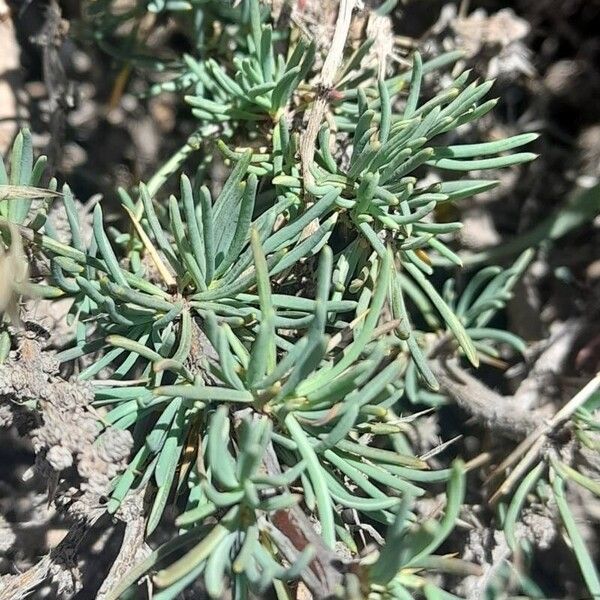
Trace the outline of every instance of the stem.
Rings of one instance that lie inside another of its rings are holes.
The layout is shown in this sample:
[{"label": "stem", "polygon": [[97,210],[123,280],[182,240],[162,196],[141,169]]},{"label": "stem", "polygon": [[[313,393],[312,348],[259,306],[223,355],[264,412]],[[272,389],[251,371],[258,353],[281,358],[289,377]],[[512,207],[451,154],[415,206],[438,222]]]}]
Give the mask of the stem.
[{"label": "stem", "polygon": [[322,69],[319,85],[319,93],[311,110],[307,125],[300,142],[300,154],[303,174],[305,179],[305,185],[313,183],[314,179],[310,171],[310,165],[312,164],[315,150],[315,145],[319,129],[328,104],[327,94],[335,81],[335,77],[343,58],[343,52],[351,23],[352,13],[357,0],[341,0],[334,33],[331,45]]},{"label": "stem", "polygon": [[148,192],[152,198],[164,184],[173,174],[179,170],[182,165],[193,152],[199,150],[202,139],[201,135],[202,131],[198,129],[188,138],[186,142],[151,178],[147,184]]}]

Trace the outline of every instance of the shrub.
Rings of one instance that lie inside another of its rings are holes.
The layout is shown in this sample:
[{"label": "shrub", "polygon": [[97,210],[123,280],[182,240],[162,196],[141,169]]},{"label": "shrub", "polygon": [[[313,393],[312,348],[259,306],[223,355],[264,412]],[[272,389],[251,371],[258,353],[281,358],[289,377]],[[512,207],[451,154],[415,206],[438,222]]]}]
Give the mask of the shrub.
[{"label": "shrub", "polygon": [[[286,599],[300,580],[315,597],[406,598],[423,593],[429,598],[453,597],[434,584],[428,569],[469,569],[457,559],[434,554],[454,530],[465,496],[465,466],[459,459],[448,469],[432,469],[426,457],[417,457],[406,431],[421,409],[446,403],[449,389],[439,383],[438,355],[477,366],[482,358],[493,361],[501,344],[523,352],[522,340],[489,324],[510,298],[513,285],[532,257],[527,251],[510,268],[486,267],[474,275],[459,295],[452,279],[440,282],[441,266],[462,266],[451,237],[462,225],[436,218],[444,206],[493,188],[498,180],[469,176],[531,161],[536,155],[517,150],[535,140],[535,133],[471,145],[447,142],[495,107],[487,98],[492,82],[469,82],[469,72],[457,75],[447,87],[433,91],[426,78],[459,58],[456,52],[425,61],[415,52],[411,70],[383,80],[364,62],[373,40],[367,40],[345,59],[331,90],[319,88],[315,45],[292,28],[274,31],[259,0],[244,0],[235,9],[218,1],[139,2],[126,14],[117,14],[111,1],[94,2],[86,18],[97,40],[117,57],[126,52],[116,26],[142,18],[146,11],[174,11],[192,24],[195,53],[167,66],[138,48],[126,58],[144,66],[176,72],[173,78],[151,88],[150,94],[172,89],[183,96],[198,124],[193,137],[148,182],[121,194],[124,227],[107,229],[101,203],[95,207],[89,242],[69,186],[38,190],[44,159],[33,162],[30,135],[24,130],[14,144],[9,175],[1,168],[0,222],[7,247],[23,239],[50,264],[42,280],[17,285],[16,291],[51,298],[70,298],[74,339],[55,355],[61,366],[73,369],[76,382],[91,381],[101,426],[131,431],[134,446],[127,466],[112,482],[105,510],[117,516],[128,496],[142,489],[148,500],[146,537],[163,524],[172,538],[132,569],[109,593],[108,598],[134,597],[136,581],[151,572],[155,599],[173,598],[198,579],[210,598],[260,596],[269,590]],[[578,558],[589,561],[563,501],[562,479],[584,477],[553,458],[554,492]],[[515,523],[525,497],[545,467],[541,461],[521,482],[505,518],[510,545],[516,548]],[[319,126],[310,162],[301,164],[302,145],[311,109],[319,98],[327,100],[329,115]],[[415,502],[443,483],[446,487],[443,516],[422,521],[415,512]],[[217,152],[231,167],[220,193],[211,191],[204,167]],[[47,217],[50,204],[61,203],[70,229],[67,238],[58,234]],[[362,556],[361,534],[369,528],[386,536],[381,548]],[[218,51],[208,18],[220,21],[228,52]],[[186,159],[194,152],[203,156],[198,172],[186,175]],[[179,193],[167,198],[160,192],[172,176],[179,176]],[[12,340],[6,327],[2,334],[2,359],[7,358]],[[593,567],[586,566],[588,588],[598,589]],[[582,433],[592,422],[588,413],[579,414]],[[31,211],[31,200],[37,193],[44,201]],[[177,513],[174,528],[165,513]]]}]

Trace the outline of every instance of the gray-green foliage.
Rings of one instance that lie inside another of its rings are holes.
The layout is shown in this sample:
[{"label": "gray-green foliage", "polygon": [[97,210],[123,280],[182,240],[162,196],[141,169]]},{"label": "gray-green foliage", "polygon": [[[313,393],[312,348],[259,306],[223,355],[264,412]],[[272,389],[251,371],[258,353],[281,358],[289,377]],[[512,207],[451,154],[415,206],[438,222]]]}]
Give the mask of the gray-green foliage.
[{"label": "gray-green foliage", "polygon": [[[444,134],[481,117],[496,104],[486,99],[491,83],[470,83],[466,72],[433,96],[422,100],[424,76],[457,60],[454,53],[423,63],[416,53],[412,71],[380,82],[361,62],[372,42],[366,42],[345,62],[331,107],[339,139],[326,122],[320,130],[311,180],[302,175],[298,158],[298,128],[313,81],[314,45],[289,31],[274,32],[256,0],[244,0],[237,9],[218,1],[138,2],[126,15],[113,12],[112,1],[89,3],[87,16],[99,42],[116,56],[177,73],[171,81],[152,88],[151,94],[167,89],[181,91],[199,125],[194,140],[144,185],[122,194],[125,228],[107,232],[101,204],[94,209],[91,239],[87,240],[71,191],[66,185],[60,194],[71,232],[67,241],[52,228],[44,204],[30,217],[28,196],[0,197],[0,225],[19,224],[21,235],[49,260],[49,276],[29,289],[50,298],[70,298],[74,340],[58,352],[58,361],[75,369],[77,380],[95,382],[95,407],[106,409],[105,424],[133,431],[136,443],[128,468],[114,481],[107,508],[114,513],[132,490],[148,486],[147,534],[159,527],[167,505],[178,507],[178,534],[125,577],[110,597],[129,597],[140,576],[156,569],[154,599],[172,598],[200,577],[210,597],[220,598],[226,586],[240,599],[274,586],[279,598],[288,598],[287,582],[310,578],[314,548],[306,546],[291,563],[278,540],[262,526],[277,513],[298,506],[308,519],[317,518],[325,547],[343,543],[351,554],[358,551],[356,530],[340,517],[344,507],[388,533],[387,543],[357,583],[349,574],[346,583],[368,598],[452,597],[427,580],[427,567],[452,568],[434,553],[453,530],[465,493],[465,469],[461,463],[437,472],[413,452],[401,414],[415,405],[436,406],[444,401],[427,356],[440,336],[456,341],[456,352],[476,366],[480,356],[497,357],[500,343],[523,351],[523,341],[489,323],[508,300],[515,281],[531,258],[527,252],[510,268],[484,267],[458,295],[450,278],[441,289],[432,278],[436,256],[461,265],[448,240],[461,224],[435,220],[439,207],[493,188],[496,180],[468,178],[468,172],[506,167],[532,160],[530,152],[509,153],[535,139],[531,133],[482,144],[444,145]],[[185,17],[197,53],[169,65],[154,59],[132,44],[117,44],[110,34],[118,24],[139,18],[148,12],[174,11]],[[212,195],[201,168],[193,178],[180,173],[179,194],[166,198],[157,192],[195,148],[201,150],[205,165],[215,150],[231,163],[231,172],[220,193]],[[10,178],[0,168],[0,186],[37,186],[44,161],[33,164],[30,139],[24,132],[14,145]],[[442,518],[418,524],[412,511],[414,500],[438,482],[448,482],[447,504]],[[235,51],[228,58],[212,37],[208,20],[221,19],[227,43],[236,40]],[[420,167],[429,167],[440,174],[439,183],[421,183]],[[556,499],[561,499],[563,471],[557,467]],[[508,532],[519,512],[509,508]],[[571,533],[579,557],[583,550]],[[521,484],[532,488],[532,475]]]}]

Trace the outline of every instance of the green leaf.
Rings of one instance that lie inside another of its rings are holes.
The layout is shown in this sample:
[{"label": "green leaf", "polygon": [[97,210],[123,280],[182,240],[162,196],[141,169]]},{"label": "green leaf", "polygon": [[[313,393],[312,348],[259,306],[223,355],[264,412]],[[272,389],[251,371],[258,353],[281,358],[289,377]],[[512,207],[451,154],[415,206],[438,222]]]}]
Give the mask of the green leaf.
[{"label": "green leaf", "polygon": [[431,283],[426,278],[421,271],[411,264],[405,262],[405,268],[416,281],[425,293],[430,299],[435,307],[441,314],[450,330],[453,332],[459,344],[465,353],[466,356],[473,366],[478,366],[479,362],[476,350],[464,327],[451,309],[447,305]]},{"label": "green leaf", "polygon": [[250,231],[250,227],[254,210],[256,193],[258,182],[256,175],[250,175],[248,179],[240,205],[236,221],[236,228],[234,234],[227,252],[224,256],[217,256],[216,259],[218,266],[214,274],[214,278],[219,278],[238,258],[244,246],[248,242]]},{"label": "green leaf", "polygon": [[491,142],[472,144],[457,145],[437,148],[434,148],[436,159],[441,158],[447,158],[462,159],[501,153],[530,143],[538,138],[540,134],[534,133],[523,134]]},{"label": "green leaf", "polygon": [[191,182],[184,173],[181,177],[180,188],[188,234],[194,258],[200,269],[204,273],[206,273],[206,265],[205,244],[196,217],[195,205]]},{"label": "green leaf", "polygon": [[564,493],[564,480],[557,474],[555,474],[552,484],[553,491],[557,506],[570,541],[581,570],[585,583],[590,594],[593,598],[600,597],[600,578],[595,563],[590,554],[586,546],[582,536],[578,529],[574,518]]},{"label": "green leaf", "polygon": [[207,527],[199,526],[181,534],[153,551],[143,560],[130,569],[118,583],[116,587],[109,591],[105,600],[117,600],[146,573],[154,567],[157,563],[190,544],[195,539],[199,537],[202,538],[206,533]]},{"label": "green leaf", "polygon": [[208,431],[207,449],[206,453],[208,464],[211,468],[211,473],[215,480],[229,490],[239,488],[240,483],[237,479],[235,466],[235,462],[228,449],[230,424],[227,405],[220,405],[212,417]]},{"label": "green leaf", "polygon": [[423,74],[423,64],[419,52],[415,52],[413,55],[413,64],[408,98],[406,104],[404,112],[404,119],[408,119],[412,117],[417,107],[420,94],[421,85]]},{"label": "green leaf", "polygon": [[408,514],[414,499],[413,494],[405,493],[397,510],[393,525],[388,530],[384,546],[381,550],[378,559],[369,569],[369,580],[379,585],[386,585],[395,577],[402,567],[401,560],[402,553],[398,550],[402,545],[404,535],[409,524],[408,519]]},{"label": "green leaf", "polygon": [[551,458],[551,462],[553,467],[565,480],[569,480],[581,486],[590,491],[594,494],[600,497],[600,481],[592,479],[588,477],[564,463],[552,457]]},{"label": "green leaf", "polygon": [[167,568],[160,571],[154,576],[154,581],[159,588],[166,588],[178,582],[204,562],[221,542],[235,527],[238,511],[237,507],[233,507],[221,521],[214,526],[206,536],[184,555]]},{"label": "green leaf", "polygon": [[215,256],[225,255],[230,246],[232,240],[234,236],[237,225],[237,219],[232,219],[232,215],[239,215],[240,211],[238,205],[242,198],[245,186],[241,185],[242,180],[246,173],[252,156],[252,152],[250,149],[245,152],[240,160],[236,164],[232,172],[226,182],[215,204],[214,209],[213,226],[214,238]]},{"label": "green leaf", "polygon": [[517,548],[517,541],[515,531],[518,517],[522,509],[527,496],[531,491],[538,480],[545,466],[543,462],[539,462],[534,468],[530,470],[515,492],[507,510],[504,522],[504,529],[507,542],[514,552]]},{"label": "green leaf", "polygon": [[327,484],[324,471],[306,435],[297,421],[291,412],[284,418],[285,425],[297,446],[299,452],[305,462],[309,477],[316,496],[316,502],[322,531],[321,535],[326,546],[333,549],[335,542],[335,531],[333,511],[333,506],[327,488]]},{"label": "green leaf", "polygon": [[239,535],[235,532],[226,536],[212,552],[208,558],[204,575],[204,580],[209,597],[214,598],[222,598],[225,587],[225,571],[230,563],[229,554]]},{"label": "green leaf", "polygon": [[424,557],[434,552],[450,533],[454,527],[464,500],[466,479],[463,464],[457,460],[452,467],[452,472],[447,490],[446,505],[444,515],[441,520],[435,527],[431,533],[424,529],[410,535],[406,540],[408,557],[405,566],[409,566],[416,563]]},{"label": "green leaf", "polygon": [[497,169],[529,162],[537,158],[537,154],[526,152],[511,154],[506,156],[486,159],[460,160],[448,158],[441,158],[428,161],[426,164],[442,169],[458,171],[466,171],[492,169]]},{"label": "green leaf", "polygon": [[[11,167],[10,184],[14,186],[25,186],[30,185],[33,163],[33,151],[31,135],[28,129],[23,129],[17,136],[13,144],[11,156]],[[9,199],[8,206],[8,218],[14,223],[21,224],[27,216],[32,200],[31,198],[16,197]]]},{"label": "green leaf", "polygon": [[128,288],[128,284],[114,252],[111,246],[104,230],[103,217],[103,213],[100,204],[96,204],[93,215],[93,233],[100,253],[106,265],[108,272],[114,281],[119,285]]},{"label": "green leaf", "polygon": [[192,278],[197,290],[201,291],[206,289],[206,282],[205,275],[197,261],[182,220],[180,211],[177,200],[174,196],[171,196],[168,203],[171,231],[175,239],[178,252],[187,268],[186,271]]},{"label": "green leaf", "polygon": [[147,188],[144,184],[140,184],[140,196],[144,209],[144,213],[148,223],[150,231],[159,247],[165,255],[170,264],[181,277],[184,273],[184,269],[171,244],[168,240],[155,212],[151,197]]},{"label": "green leaf", "polygon": [[203,401],[251,403],[254,399],[250,392],[217,387],[190,385],[167,385],[155,389],[154,394],[158,396],[163,396],[175,397],[180,396],[186,399]]},{"label": "green leaf", "polygon": [[181,407],[181,400],[177,399],[172,402],[179,405],[175,418],[160,452],[154,471],[154,476],[158,489],[148,519],[146,527],[146,535],[150,535],[157,528],[167,503],[168,499],[179,464],[179,460],[185,440],[185,409]]},{"label": "green leaf", "polygon": [[247,374],[248,384],[252,387],[275,368],[276,360],[276,353],[274,319],[275,313],[272,302],[267,263],[260,244],[257,230],[253,229],[251,233],[251,242],[255,265],[258,293],[262,316],[256,341],[251,354]]}]

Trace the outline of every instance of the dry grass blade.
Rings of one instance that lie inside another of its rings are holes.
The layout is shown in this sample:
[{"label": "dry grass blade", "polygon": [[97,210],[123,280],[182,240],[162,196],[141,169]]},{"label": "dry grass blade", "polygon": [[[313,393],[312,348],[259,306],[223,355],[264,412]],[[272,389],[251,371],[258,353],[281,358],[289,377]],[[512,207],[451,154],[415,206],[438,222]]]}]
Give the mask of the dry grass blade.
[{"label": "dry grass blade", "polygon": [[135,229],[146,249],[150,255],[155,265],[168,288],[176,286],[176,281],[162,260],[157,250],[147,235],[134,214],[128,207],[124,206],[124,208],[129,216]]},{"label": "dry grass blade", "polygon": [[0,201],[8,199],[14,199],[19,198],[28,199],[41,199],[59,197],[63,195],[58,192],[43,188],[28,186],[0,185]]}]

